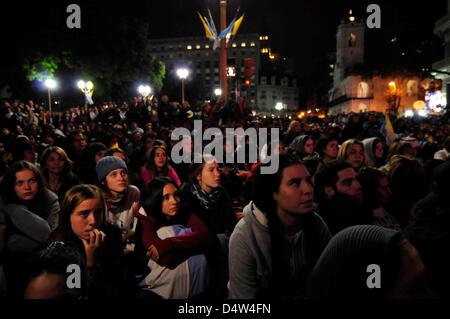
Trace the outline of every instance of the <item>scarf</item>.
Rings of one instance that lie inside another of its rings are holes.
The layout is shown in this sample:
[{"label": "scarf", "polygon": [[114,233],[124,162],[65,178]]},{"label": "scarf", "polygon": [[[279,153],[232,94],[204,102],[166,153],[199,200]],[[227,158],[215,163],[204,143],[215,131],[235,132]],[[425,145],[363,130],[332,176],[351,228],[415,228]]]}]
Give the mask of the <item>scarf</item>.
[{"label": "scarf", "polygon": [[108,209],[112,212],[113,212],[124,203],[127,197],[128,193],[128,189],[124,192],[116,195],[118,196],[115,197],[114,198],[110,192],[108,192],[107,197],[107,201],[106,199]]},{"label": "scarf", "polygon": [[193,182],[191,189],[192,193],[197,197],[203,207],[208,210],[212,208],[218,201],[222,193],[222,189],[219,187],[213,190],[212,192],[208,193],[203,190],[200,186],[194,183]]}]

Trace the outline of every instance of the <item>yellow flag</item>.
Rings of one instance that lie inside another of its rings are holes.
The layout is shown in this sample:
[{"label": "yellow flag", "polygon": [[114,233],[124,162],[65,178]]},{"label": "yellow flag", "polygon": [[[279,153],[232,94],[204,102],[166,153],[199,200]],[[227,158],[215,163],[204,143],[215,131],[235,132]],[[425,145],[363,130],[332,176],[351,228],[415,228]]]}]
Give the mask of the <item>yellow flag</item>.
[{"label": "yellow flag", "polygon": [[389,145],[395,141],[396,135],[393,128],[389,115],[386,112],[385,117],[385,128],[386,134],[385,136],[387,144]]},{"label": "yellow flag", "polygon": [[204,19],[200,14],[199,12],[198,14],[200,19],[203,25],[205,30],[205,34],[207,38],[211,38],[213,37],[212,33]]},{"label": "yellow flag", "polygon": [[232,36],[235,36],[240,26],[240,24],[241,24],[244,17],[244,15],[242,15],[235,23],[233,27],[233,29],[231,33]]}]

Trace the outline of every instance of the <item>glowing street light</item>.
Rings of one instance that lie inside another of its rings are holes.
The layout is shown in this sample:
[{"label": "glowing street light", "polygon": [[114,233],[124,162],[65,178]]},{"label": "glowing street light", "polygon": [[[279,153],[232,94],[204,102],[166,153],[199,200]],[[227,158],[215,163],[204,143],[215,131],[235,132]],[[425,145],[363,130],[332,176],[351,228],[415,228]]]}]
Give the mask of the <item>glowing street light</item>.
[{"label": "glowing street light", "polygon": [[281,102],[277,102],[275,106],[275,108],[276,110],[281,111],[283,108],[283,103]]},{"label": "glowing street light", "polygon": [[88,104],[92,105],[93,103],[92,97],[93,93],[93,90],[94,86],[92,81],[90,81],[84,82],[83,80],[79,80],[77,84],[79,89],[84,93],[85,97],[85,105]]},{"label": "glowing street light", "polygon": [[216,88],[214,91],[214,93],[217,97],[222,95],[222,90],[220,88]]},{"label": "glowing street light", "polygon": [[184,82],[186,78],[187,78],[189,74],[189,70],[185,68],[181,68],[177,70],[177,74],[180,79],[181,79],[182,83],[182,103],[183,103],[185,99],[184,96]]},{"label": "glowing street light", "polygon": [[147,85],[140,85],[138,88],[138,92],[142,95],[144,99],[149,95],[152,91],[151,87]]},{"label": "glowing street light", "polygon": [[55,88],[56,88],[57,84],[55,80],[50,78],[46,80],[45,81],[44,83],[48,90],[48,101],[49,103],[50,123],[53,123],[52,114],[52,109],[51,94],[51,90]]}]

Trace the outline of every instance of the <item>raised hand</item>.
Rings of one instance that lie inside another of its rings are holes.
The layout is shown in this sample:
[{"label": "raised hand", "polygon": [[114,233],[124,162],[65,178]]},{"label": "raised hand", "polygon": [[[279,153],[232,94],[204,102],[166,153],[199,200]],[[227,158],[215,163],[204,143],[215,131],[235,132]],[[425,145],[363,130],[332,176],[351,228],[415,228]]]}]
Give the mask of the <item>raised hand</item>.
[{"label": "raised hand", "polygon": [[94,263],[94,260],[95,252],[101,245],[103,243],[106,236],[104,232],[97,230],[99,229],[94,229],[93,231],[89,232],[89,239],[87,240],[82,238],[81,240],[82,240],[86,254],[87,262],[87,266],[88,268],[93,267]]}]

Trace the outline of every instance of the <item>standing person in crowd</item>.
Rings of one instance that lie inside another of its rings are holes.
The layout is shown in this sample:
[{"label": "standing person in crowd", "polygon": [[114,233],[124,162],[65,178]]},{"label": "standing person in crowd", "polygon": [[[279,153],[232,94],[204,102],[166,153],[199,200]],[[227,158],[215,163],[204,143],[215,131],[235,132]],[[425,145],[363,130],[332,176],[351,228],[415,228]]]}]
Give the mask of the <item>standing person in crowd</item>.
[{"label": "standing person in crowd", "polygon": [[67,193],[61,207],[61,217],[59,227],[51,234],[50,241],[61,241],[67,244],[75,245],[84,258],[88,272],[87,277],[87,298],[101,299],[127,297],[134,293],[132,280],[127,276],[123,266],[123,249],[121,236],[119,228],[107,221],[105,200],[101,189],[96,186],[87,184],[83,184],[72,187]]},{"label": "standing person in crowd", "polygon": [[147,162],[145,166],[141,169],[140,175],[145,184],[148,184],[153,178],[165,176],[169,177],[175,181],[178,186],[180,186],[181,182],[178,177],[176,172],[171,166],[168,159],[167,154],[166,143],[155,143],[149,151],[147,157]]},{"label": "standing person in crowd", "polygon": [[79,178],[72,173],[73,162],[68,157],[65,151],[61,148],[57,146],[48,146],[43,152],[41,158],[41,164],[40,168],[43,175],[50,190],[54,192],[58,197],[58,201],[61,203],[68,189],[80,183]]},{"label": "standing person in crowd", "polygon": [[364,146],[364,152],[365,162],[367,166],[371,167],[375,167],[377,168],[383,166],[385,163],[385,147],[384,143],[380,138],[376,137],[372,137],[363,140],[362,142]]},{"label": "standing person in crowd", "polygon": [[356,178],[357,174],[350,163],[340,160],[334,160],[322,165],[314,177],[316,202],[318,203],[318,213],[325,221],[329,228],[332,235],[349,226],[361,224],[372,224],[372,212],[363,206],[363,195],[361,186]]},{"label": "standing person in crowd", "polygon": [[6,172],[1,185],[0,223],[3,227],[3,243],[0,243],[3,247],[0,255],[2,255],[4,270],[7,280],[8,295],[18,298],[22,296],[25,283],[25,275],[24,263],[31,253],[47,240],[52,232],[58,225],[58,214],[60,208],[56,194],[46,188],[44,179],[36,166],[26,161],[20,161],[14,163]]},{"label": "standing person in crowd", "polygon": [[171,113],[171,107],[169,102],[169,98],[167,95],[163,95],[161,98],[160,102],[157,106],[157,111],[159,126],[164,127],[170,127],[171,123],[170,115]]},{"label": "standing person in crowd", "polygon": [[134,217],[140,206],[140,191],[135,185],[129,185],[127,166],[123,160],[115,156],[107,156],[99,160],[96,167],[97,176],[101,186],[104,191],[107,205],[107,221],[112,224],[118,226],[122,235],[123,248],[127,250],[127,243],[134,241],[134,236],[136,224]]},{"label": "standing person in crowd", "polygon": [[372,210],[373,216],[373,224],[379,226],[401,231],[401,227],[395,218],[386,210],[385,206],[392,194],[389,184],[389,179],[387,175],[378,169],[371,167],[364,167],[358,172],[357,179],[362,187],[363,197],[363,201],[368,208]]},{"label": "standing person in crowd", "polygon": [[353,168],[356,172],[362,167],[365,166],[364,146],[362,142],[355,139],[351,139],[344,142],[339,149],[337,157],[338,160],[342,160],[350,163]]},{"label": "standing person in crowd", "polygon": [[226,297],[226,284],[228,280],[228,244],[229,238],[237,222],[236,216],[232,208],[232,203],[229,196],[221,185],[221,175],[217,161],[211,154],[194,154],[194,159],[190,169],[190,182],[183,185],[182,194],[183,201],[188,205],[190,211],[194,211],[197,215],[207,226],[210,232],[215,235],[211,251],[208,254],[209,260],[211,264],[213,273],[213,281],[212,286],[216,290],[212,293],[217,297]]},{"label": "standing person in crowd", "polygon": [[137,216],[143,227],[142,240],[150,258],[149,263],[150,272],[145,279],[145,288],[150,290],[164,298],[179,298],[183,299],[199,297],[206,292],[209,276],[205,254],[212,242],[212,236],[207,227],[197,216],[195,212],[191,211],[183,204],[179,187],[174,181],[167,177],[157,177],[145,186],[142,196],[142,208]]},{"label": "standing person in crowd", "polygon": [[[307,298],[313,300],[375,300],[398,299],[420,299],[437,298],[436,293],[431,290],[426,278],[426,269],[415,247],[397,231],[373,225],[359,225],[346,228],[332,238],[322,253],[313,270],[307,284]],[[381,274],[379,281],[370,278],[374,268],[370,269],[369,265],[376,265]],[[375,287],[368,283],[376,284]]]},{"label": "standing person in crowd", "polygon": [[314,192],[310,174],[303,163],[288,155],[280,155],[280,163],[279,170],[274,174],[267,174],[255,173],[253,183],[253,199],[244,209],[244,216],[237,225],[230,239],[229,280],[229,298],[300,298],[304,294],[306,279],[313,266],[331,237],[328,229],[321,217],[314,212],[313,204]]},{"label": "standing person in crowd", "polygon": [[83,180],[84,166],[86,149],[88,145],[85,135],[76,131],[72,131],[68,136],[68,140],[69,144],[66,150],[69,157],[74,163],[74,167],[73,172]]}]

